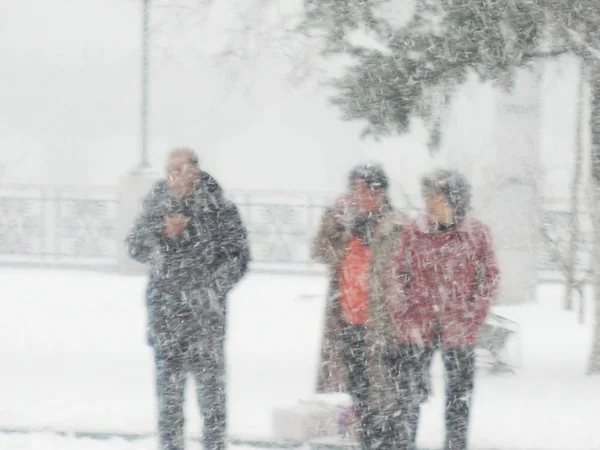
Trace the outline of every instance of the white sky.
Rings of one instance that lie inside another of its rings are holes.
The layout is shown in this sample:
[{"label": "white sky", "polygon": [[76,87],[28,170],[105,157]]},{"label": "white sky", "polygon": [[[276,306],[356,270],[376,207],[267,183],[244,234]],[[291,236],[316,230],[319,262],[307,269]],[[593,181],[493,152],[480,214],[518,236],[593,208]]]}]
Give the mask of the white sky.
[{"label": "white sky", "polygon": [[[242,62],[234,80],[228,67],[217,67],[209,56],[233,35],[222,34],[239,24],[240,16],[253,18],[242,1],[224,2],[208,16],[180,7],[164,9],[165,0],[154,0],[151,96],[151,163],[161,166],[165,152],[173,146],[188,145],[198,149],[207,167],[224,179],[226,187],[237,189],[341,190],[347,169],[356,162],[377,159],[385,161],[393,179],[410,191],[416,191],[418,176],[432,164],[425,149],[425,136],[417,130],[409,136],[385,140],[382,144],[359,140],[360,124],[339,122],[340,113],[327,104],[325,93],[316,91],[312,85],[294,89],[289,80],[304,55],[294,41],[267,38],[273,29],[263,29],[263,38],[249,43],[261,49],[262,59]],[[0,160],[6,167],[3,182],[115,185],[125,173],[135,167],[139,154],[140,94],[141,0],[54,0],[5,0],[0,8],[0,55],[4,74],[0,79]],[[577,67],[571,59],[550,64],[542,89],[544,106],[542,156],[550,196],[566,196],[567,162],[572,152]],[[462,158],[460,151],[472,158],[491,147],[494,122],[494,91],[473,81],[456,99],[445,145],[454,160]],[[290,2],[288,11],[271,10],[271,18],[281,19],[294,12]],[[200,3],[190,0],[177,0],[176,5]]]}]

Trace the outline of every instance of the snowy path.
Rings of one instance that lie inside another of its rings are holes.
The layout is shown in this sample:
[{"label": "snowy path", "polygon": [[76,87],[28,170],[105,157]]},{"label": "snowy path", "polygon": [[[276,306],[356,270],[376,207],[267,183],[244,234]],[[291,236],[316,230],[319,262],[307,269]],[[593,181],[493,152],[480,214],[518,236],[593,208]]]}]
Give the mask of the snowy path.
[{"label": "snowy path", "polygon": [[[133,433],[152,433],[156,427],[151,353],[144,343],[145,312],[143,306],[144,279],[112,275],[65,272],[1,270],[0,275],[0,298],[3,313],[0,317],[0,359],[2,366],[0,389],[0,428],[53,429]],[[525,367],[514,376],[494,376],[480,372],[477,382],[471,435],[472,449],[557,450],[600,449],[600,432],[596,427],[600,411],[600,379],[585,377],[585,359],[589,348],[590,326],[579,326],[572,315],[562,312],[558,307],[560,293],[556,287],[545,286],[540,289],[540,304],[499,310],[505,315],[521,323]],[[325,280],[318,278],[252,275],[242,283],[231,298],[228,351],[230,380],[230,421],[232,434],[257,434],[270,432],[270,414],[273,407],[294,403],[297,399],[309,396],[313,389]],[[0,434],[0,449],[80,449],[127,450],[156,448],[153,438],[132,442],[118,439],[97,441],[46,434]],[[436,367],[435,396],[424,408],[419,437],[421,447],[440,448],[443,434],[443,386],[439,363]],[[199,427],[196,406],[190,401],[187,406],[188,430],[193,434]]]}]

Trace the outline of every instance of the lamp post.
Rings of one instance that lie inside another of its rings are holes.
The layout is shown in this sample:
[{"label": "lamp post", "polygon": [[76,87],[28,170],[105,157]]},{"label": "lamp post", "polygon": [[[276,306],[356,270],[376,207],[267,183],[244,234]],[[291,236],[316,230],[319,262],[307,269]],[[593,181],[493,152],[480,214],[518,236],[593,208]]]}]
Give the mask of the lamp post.
[{"label": "lamp post", "polygon": [[150,0],[143,0],[143,33],[142,56],[142,94],[141,117],[141,158],[140,160],[139,169],[148,169],[150,166],[148,152],[148,114],[149,68],[149,39],[150,35],[149,28],[149,6]]},{"label": "lamp post", "polygon": [[140,159],[137,167],[124,177],[120,185],[119,214],[118,232],[116,234],[117,245],[119,249],[118,260],[119,267],[122,274],[139,275],[148,275],[148,266],[134,261],[130,257],[124,241],[130,232],[140,211],[140,206],[144,198],[160,178],[160,174],[151,168],[149,161],[148,146],[149,78],[149,40],[150,36],[149,23],[149,14],[150,0],[142,0],[142,14],[143,24],[141,70],[141,114]]}]

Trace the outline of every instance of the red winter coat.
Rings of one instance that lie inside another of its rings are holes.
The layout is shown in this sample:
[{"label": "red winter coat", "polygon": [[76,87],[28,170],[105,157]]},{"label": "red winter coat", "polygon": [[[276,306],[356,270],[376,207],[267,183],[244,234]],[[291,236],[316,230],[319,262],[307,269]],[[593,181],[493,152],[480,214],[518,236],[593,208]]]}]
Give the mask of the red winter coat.
[{"label": "red winter coat", "polygon": [[399,341],[403,343],[422,343],[427,346],[432,346],[435,327],[439,327],[441,345],[445,348],[474,345],[487,316],[492,301],[498,292],[500,276],[491,237],[488,227],[474,218],[466,217],[455,228],[436,232],[424,216],[407,225],[400,236],[398,249],[393,259],[393,269],[387,283],[388,304],[390,313],[395,324]]}]

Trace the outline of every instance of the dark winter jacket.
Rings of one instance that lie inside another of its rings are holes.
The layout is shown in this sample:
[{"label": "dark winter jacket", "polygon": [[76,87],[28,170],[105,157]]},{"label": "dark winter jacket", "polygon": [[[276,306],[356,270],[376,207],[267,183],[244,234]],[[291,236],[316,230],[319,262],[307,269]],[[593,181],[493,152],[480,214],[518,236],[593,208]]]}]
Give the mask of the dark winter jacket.
[{"label": "dark winter jacket", "polygon": [[[208,174],[204,172],[194,194],[182,199],[171,196],[164,181],[159,181],[143,201],[141,213],[126,241],[130,256],[137,261],[151,266],[147,294],[149,340],[151,345],[193,339],[198,336],[203,327],[225,322],[226,296],[247,271],[250,256],[247,234],[236,205],[224,197],[220,185]],[[166,237],[163,232],[163,223],[166,216],[179,213],[191,218],[190,222],[182,234],[174,238]]]}]

